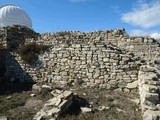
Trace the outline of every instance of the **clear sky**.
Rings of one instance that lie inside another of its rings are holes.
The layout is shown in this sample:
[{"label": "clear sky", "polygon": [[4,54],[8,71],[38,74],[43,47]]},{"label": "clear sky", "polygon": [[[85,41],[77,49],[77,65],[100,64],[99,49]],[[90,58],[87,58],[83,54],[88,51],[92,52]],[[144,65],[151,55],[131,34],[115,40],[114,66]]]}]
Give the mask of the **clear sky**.
[{"label": "clear sky", "polygon": [[14,4],[19,6],[27,12],[30,16],[32,20],[34,30],[41,33],[46,32],[53,32],[69,30],[85,31],[104,30],[108,30],[118,28],[125,28],[127,32],[131,35],[150,35],[154,37],[160,37],[160,0],[0,0],[0,5],[10,4]]}]

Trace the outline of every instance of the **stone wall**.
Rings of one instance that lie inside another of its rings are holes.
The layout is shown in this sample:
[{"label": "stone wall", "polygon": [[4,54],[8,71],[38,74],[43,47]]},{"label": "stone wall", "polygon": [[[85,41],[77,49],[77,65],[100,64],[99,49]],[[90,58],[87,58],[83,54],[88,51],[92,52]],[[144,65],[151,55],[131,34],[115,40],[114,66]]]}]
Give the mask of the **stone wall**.
[{"label": "stone wall", "polygon": [[[14,53],[15,58],[21,68],[23,68],[35,81],[40,82],[44,81],[49,82],[59,82],[65,84],[72,81],[75,85],[81,83],[85,86],[95,87],[95,86],[108,89],[113,88],[131,89],[135,89],[137,86],[132,87],[131,82],[135,83],[138,78],[138,74],[139,66],[144,63],[139,59],[133,56],[133,54],[128,53],[124,50],[122,50],[112,43],[108,42],[108,40],[113,42],[115,39],[108,39],[108,36],[111,36],[110,33],[114,33],[117,38],[125,37],[124,31],[120,29],[117,34],[117,30],[109,31],[100,31],[88,33],[74,32],[61,32],[53,34],[46,34],[42,35],[40,39],[37,41],[37,44],[47,44],[52,45],[49,51],[43,54],[39,55],[39,60],[35,64],[31,65],[27,65],[23,64],[23,63],[18,55]],[[6,58],[7,62],[8,76],[11,72],[12,68],[14,65],[10,59],[11,58]],[[23,78],[18,75],[15,77],[20,77],[19,79],[23,79],[26,78],[24,73]],[[16,70],[18,73],[15,74],[21,74]],[[105,37],[102,39],[101,37]]]},{"label": "stone wall", "polygon": [[[138,72],[140,64],[145,64],[144,60],[148,61],[154,59],[159,59],[159,43],[153,39],[148,37],[129,37],[124,29],[116,29],[118,30],[103,31],[87,32],[89,33],[81,32],[69,31],[53,33],[46,33],[42,34],[40,38],[36,40],[37,44],[43,44],[52,45],[50,51],[40,55],[38,61],[33,65],[24,65],[21,60],[19,56],[15,53],[11,53],[11,57],[7,57],[7,68],[10,72],[6,75],[9,75],[14,67],[15,70],[14,65],[11,60],[13,56],[20,66],[37,81],[46,81],[51,82],[56,81],[75,81],[79,80],[81,81],[85,81],[85,84],[93,83],[97,83],[104,87],[106,82],[110,84],[110,83],[114,83],[113,87],[114,86],[118,86],[123,88],[128,83],[132,82],[137,79]],[[24,42],[28,43],[38,38],[38,34],[31,30],[27,28],[18,26],[13,27],[1,28],[1,39],[0,41],[4,43],[5,39],[8,48],[15,48]],[[25,76],[22,77],[24,80]]]},{"label": "stone wall", "polygon": [[5,48],[6,44],[6,33],[5,35],[6,32],[4,28],[0,28],[0,45],[4,46]]},{"label": "stone wall", "polygon": [[129,53],[129,52],[134,54],[135,56],[140,57],[145,60],[149,61],[155,59],[153,60],[157,60],[159,57],[160,50],[160,46],[159,42],[152,38],[148,37],[129,37],[125,31],[125,29],[114,29],[116,30],[104,31],[100,31],[90,32],[86,33],[82,32],[69,31],[54,33],[46,33],[41,35],[41,39],[38,41],[41,43],[49,44],[53,44],[53,45],[57,44],[66,43],[64,42],[69,40],[68,39],[73,42],[75,41],[84,42],[82,41],[95,42],[100,41],[105,43],[107,44],[111,44],[116,46],[123,50],[124,50]]},{"label": "stone wall", "polygon": [[[4,55],[3,51],[0,51],[0,80],[1,82],[1,77],[3,77],[5,72],[5,68],[6,70],[5,65]],[[1,50],[1,49],[0,48],[0,50]]]},{"label": "stone wall", "polygon": [[152,38],[148,37],[131,37],[126,39],[124,38],[121,39],[121,43],[118,44],[118,46],[126,51],[134,53],[134,55],[138,57],[138,56],[147,61],[154,60],[155,60],[159,59],[160,53],[159,55],[160,51],[160,46],[159,42]]},{"label": "stone wall", "polygon": [[[11,80],[18,79],[21,81],[25,81],[26,79],[30,81],[31,81],[32,78],[26,73],[24,69],[23,70],[18,62],[19,61],[15,59],[15,55],[14,54],[9,52],[11,50],[16,50],[20,45],[25,43],[27,39],[37,40],[39,35],[39,34],[28,28],[23,26],[15,26],[11,27],[6,27],[0,28],[0,47],[2,46],[9,50],[9,51],[4,54],[6,55],[0,56],[0,66],[1,74],[4,75],[2,72],[3,71],[6,69],[6,71],[5,75],[11,79]],[[1,50],[0,50],[1,53],[3,51]]]},{"label": "stone wall", "polygon": [[39,34],[28,28],[24,26],[20,26],[16,25],[17,26],[10,27],[6,27],[0,28],[0,43],[8,49],[11,50],[13,50],[20,46],[22,44],[24,44],[27,39],[32,39],[37,40],[39,35]]},{"label": "stone wall", "polygon": [[[148,66],[142,66],[148,64],[150,61],[157,60],[153,63],[159,63],[159,53],[160,51],[159,42],[149,37],[129,37],[124,29],[116,29],[118,30],[102,31],[89,32],[87,33],[81,32],[69,31],[53,33],[46,33],[42,34],[40,38],[36,40],[37,44],[41,44],[52,45],[49,51],[39,55],[38,59],[35,63],[30,65],[24,64],[19,55],[13,51],[6,54],[6,76],[10,77],[10,81],[16,80],[29,82],[33,81],[40,82],[50,82],[62,84],[80,84],[86,87],[97,87],[101,88],[110,89],[120,88],[123,90],[131,91],[136,89],[138,82],[140,92],[141,104],[144,115],[144,119],[148,120],[148,118],[159,117],[160,96],[159,89],[159,77],[160,77],[158,65],[150,67]],[[23,30],[21,27],[13,28],[8,28],[6,33],[2,29],[0,42],[4,44],[6,39],[7,48],[15,48],[24,42],[27,43],[33,42],[38,36],[28,29]],[[26,35],[23,33],[27,33]]]},{"label": "stone wall", "polygon": [[143,119],[146,120],[159,120],[160,118],[160,71],[159,71],[160,69],[158,65],[154,66],[144,65],[146,66],[142,66],[139,72],[139,81],[138,79],[139,84],[139,88],[141,104],[142,111],[143,115]]},{"label": "stone wall", "polygon": [[26,82],[32,83],[34,82],[32,77],[30,76],[31,72],[33,71],[29,71],[30,73],[27,73],[29,72],[25,70],[30,69],[26,67],[28,66],[24,64],[23,65],[21,60],[20,57],[16,57],[19,56],[15,53],[11,52],[6,52],[5,57],[6,69],[5,76],[9,78],[8,79],[13,82],[13,81],[17,81],[22,82],[22,83],[28,81]]}]

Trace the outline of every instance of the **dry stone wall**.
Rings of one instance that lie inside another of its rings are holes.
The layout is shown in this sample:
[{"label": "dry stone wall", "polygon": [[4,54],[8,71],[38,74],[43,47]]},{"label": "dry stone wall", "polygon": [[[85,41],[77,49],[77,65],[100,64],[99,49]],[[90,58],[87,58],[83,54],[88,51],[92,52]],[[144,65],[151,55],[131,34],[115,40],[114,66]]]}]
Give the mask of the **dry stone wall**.
[{"label": "dry stone wall", "polygon": [[82,81],[87,86],[92,86],[99,85],[99,87],[109,88],[112,87],[116,87],[118,86],[123,88],[126,84],[132,82],[137,79],[137,73],[139,66],[138,67],[139,62],[134,59],[131,58],[131,56],[124,53],[119,49],[112,46],[107,45],[103,44],[95,44],[97,45],[90,43],[92,44],[72,44],[71,47],[66,47],[68,46],[63,47],[57,46],[52,48],[50,52],[40,56],[40,61],[44,61],[42,63],[43,67],[40,69],[47,73],[42,76],[43,80],[52,81],[50,82],[59,81],[73,81],[77,82]]},{"label": "dry stone wall", "polygon": [[28,39],[34,39],[34,40],[38,39],[39,34],[28,28],[24,26],[20,26],[16,25],[12,27],[6,27],[0,28],[0,44],[1,44],[6,47],[6,48],[10,50],[14,50],[22,44],[24,44],[27,38]]},{"label": "dry stone wall", "polygon": [[4,28],[0,28],[0,45],[1,45],[5,47],[6,45],[6,32]]},{"label": "dry stone wall", "polygon": [[[117,34],[117,30],[109,31],[100,31],[88,33],[74,32],[61,32],[53,34],[46,34],[42,35],[40,39],[37,41],[37,44],[47,44],[52,45],[49,51],[43,54],[39,55],[39,60],[34,63],[36,64],[31,65],[27,65],[22,62],[20,58],[17,53],[13,53],[6,58],[7,64],[7,75],[14,73],[16,77],[15,79],[25,80],[26,76],[24,75],[29,75],[33,80],[41,82],[43,81],[50,82],[59,82],[65,84],[69,82],[77,83],[77,84],[81,83],[85,86],[95,87],[95,86],[108,89],[113,88],[125,88],[125,85],[128,89],[134,89],[137,87],[136,85],[132,88],[131,83],[138,79],[138,73],[139,67],[142,63],[139,59],[135,57],[131,54],[127,54],[126,51],[122,50],[115,45],[107,41],[108,39],[108,34],[112,33],[113,35],[116,34],[117,39],[125,36],[123,29],[120,29]],[[17,62],[13,62],[13,57]],[[13,73],[13,68],[15,69]],[[22,73],[22,69],[24,70]]]},{"label": "dry stone wall", "polygon": [[159,120],[160,118],[160,73],[159,69],[160,70],[159,66],[154,66],[144,65],[146,66],[142,66],[139,72],[139,81],[138,79],[139,84],[139,88],[141,104],[142,111],[143,115],[143,119],[146,120]]},{"label": "dry stone wall", "polygon": [[11,52],[7,52],[5,56],[6,69],[5,76],[13,82],[14,81],[18,81],[23,83],[24,82],[28,82],[32,83],[34,82],[32,77],[34,77],[29,75],[33,73],[32,72],[30,69],[29,73],[30,72],[29,74],[27,70],[26,72],[27,66],[28,65],[23,64],[19,56],[18,55],[18,54]]},{"label": "dry stone wall", "polygon": [[[22,43],[23,45],[26,40],[27,39],[34,39],[34,40],[38,39],[38,36],[39,34],[28,28],[24,26],[15,26],[11,27],[1,27],[0,30],[0,47],[2,46],[10,51],[11,50],[16,50]],[[1,71],[6,69],[5,77],[6,76],[13,80],[16,79],[20,79],[22,81],[23,79],[23,81],[27,79],[27,80],[31,81],[28,76],[26,72],[21,67],[17,60],[16,61],[15,56],[13,53],[5,52],[7,53],[3,56],[4,57],[0,56],[0,69]],[[3,75],[5,74],[1,72],[2,76]],[[2,51],[2,50],[0,51],[1,53]]]},{"label": "dry stone wall", "polygon": [[[52,45],[49,51],[39,55],[38,59],[35,63],[30,65],[24,64],[19,55],[13,51],[6,54],[6,74],[10,79],[11,81],[18,80],[22,82],[26,81],[27,82],[35,81],[38,82],[50,82],[62,84],[66,84],[70,83],[75,84],[80,84],[86,87],[96,87],[108,89],[120,88],[123,90],[131,91],[136,89],[139,83],[139,87],[141,103],[144,120],[159,119],[160,111],[159,107],[160,105],[159,80],[160,76],[159,71],[159,58],[160,46],[159,42],[149,37],[129,37],[124,29],[116,29],[118,30],[102,31],[89,32],[87,33],[81,32],[69,31],[53,33],[47,33],[41,34],[41,37],[35,43],[40,44]],[[18,27],[16,28],[8,28],[8,32],[4,31],[7,29],[0,29],[0,42],[9,49],[18,47],[20,44],[25,43],[35,42],[35,38],[37,39],[38,36],[28,29],[26,30]],[[149,63],[149,61],[154,61],[154,64],[157,63],[157,66],[142,66]]]},{"label": "dry stone wall", "polygon": [[[160,54],[160,43],[154,39],[150,37],[129,37],[125,31],[125,29],[114,29],[116,30],[104,31],[99,31],[84,33],[82,32],[68,31],[56,33],[45,33],[41,35],[41,40],[40,38],[39,42],[47,44],[54,44],[65,43],[68,39],[71,41],[78,40],[79,42],[86,41],[94,42],[95,41],[99,41],[103,42],[107,44],[111,44],[114,46],[116,46],[123,50],[124,50],[129,53],[131,53],[140,58],[147,61],[160,59],[159,58]],[[61,41],[58,41],[59,40]]]},{"label": "dry stone wall", "polygon": [[134,53],[134,55],[138,57],[138,56],[147,61],[154,60],[155,60],[159,59],[160,51],[160,46],[159,42],[152,38],[148,37],[130,37],[129,39],[127,38],[128,39],[123,38],[121,39],[121,43],[118,43],[118,46],[126,51]]}]

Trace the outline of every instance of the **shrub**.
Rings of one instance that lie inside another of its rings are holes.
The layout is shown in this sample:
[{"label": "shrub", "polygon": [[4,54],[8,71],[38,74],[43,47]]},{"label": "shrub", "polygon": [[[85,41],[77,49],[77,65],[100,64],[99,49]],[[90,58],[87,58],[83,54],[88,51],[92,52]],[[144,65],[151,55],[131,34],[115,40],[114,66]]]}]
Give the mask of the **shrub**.
[{"label": "shrub", "polygon": [[47,45],[39,45],[34,42],[35,43],[32,43],[20,46],[18,49],[18,52],[21,57],[21,58],[24,62],[25,63],[30,64],[37,60],[38,58],[38,54],[42,53],[48,50],[51,46]]}]

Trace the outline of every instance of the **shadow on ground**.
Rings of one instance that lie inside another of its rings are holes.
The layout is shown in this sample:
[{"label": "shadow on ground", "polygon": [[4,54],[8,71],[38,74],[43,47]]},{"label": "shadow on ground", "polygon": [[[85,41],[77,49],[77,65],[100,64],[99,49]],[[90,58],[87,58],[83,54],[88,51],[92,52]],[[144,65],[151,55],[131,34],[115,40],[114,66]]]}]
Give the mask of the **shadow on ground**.
[{"label": "shadow on ground", "polygon": [[7,81],[3,82],[5,81],[1,82],[0,83],[0,95],[7,95],[15,93],[19,92],[18,93],[25,91],[30,91],[32,89],[32,85],[34,84],[26,83],[12,82]]}]

